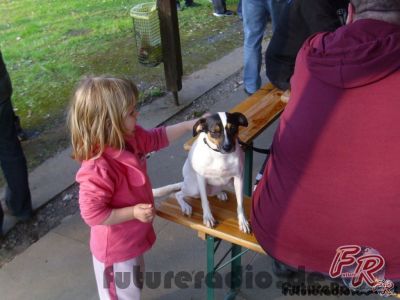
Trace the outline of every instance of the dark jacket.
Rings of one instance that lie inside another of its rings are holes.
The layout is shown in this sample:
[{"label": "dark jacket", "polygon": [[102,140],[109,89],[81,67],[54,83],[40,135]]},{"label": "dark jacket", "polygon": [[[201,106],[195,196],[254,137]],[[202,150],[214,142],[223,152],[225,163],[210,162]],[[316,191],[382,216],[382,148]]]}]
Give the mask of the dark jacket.
[{"label": "dark jacket", "polygon": [[283,11],[280,18],[276,29],[268,46],[266,54],[266,74],[270,81],[281,89],[288,89],[290,84],[290,79],[293,74],[296,56],[301,46],[306,39],[313,34],[318,32],[333,31],[341,25],[340,19],[337,14],[338,9],[344,9],[347,13],[348,0],[291,0]]},{"label": "dark jacket", "polygon": [[12,92],[12,88],[11,81],[8,74],[5,64],[3,60],[1,50],[0,53],[0,104],[4,101],[10,100]]}]

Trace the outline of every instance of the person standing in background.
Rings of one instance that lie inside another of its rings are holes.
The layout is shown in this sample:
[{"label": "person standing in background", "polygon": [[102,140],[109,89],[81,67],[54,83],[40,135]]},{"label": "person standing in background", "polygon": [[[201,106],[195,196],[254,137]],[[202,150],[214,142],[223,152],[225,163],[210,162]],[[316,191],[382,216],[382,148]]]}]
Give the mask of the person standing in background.
[{"label": "person standing in background", "polygon": [[26,161],[17,133],[15,125],[15,116],[11,101],[12,89],[12,85],[0,50],[0,161],[2,170],[7,184],[5,198],[0,207],[0,234],[2,234],[2,227],[5,212],[8,212],[19,220],[27,220],[33,215],[31,200],[31,196],[29,188],[27,166]]},{"label": "person standing in background", "polygon": [[287,3],[287,0],[245,0],[242,4],[243,25],[244,31],[244,69],[243,73],[244,87],[245,92],[250,95],[257,91],[261,85],[261,80],[260,73],[262,58],[262,41],[268,20],[270,17],[272,24],[273,32],[275,28],[281,13]]},{"label": "person standing in background", "polygon": [[338,0],[334,1],[326,0],[289,0],[282,13],[267,49],[265,57],[266,71],[266,76],[274,85],[283,90],[290,89],[290,79],[293,74],[295,62],[297,54],[305,40],[314,33],[328,31],[330,32],[336,30],[339,26],[344,25],[345,19],[343,13],[347,12],[348,0]]}]

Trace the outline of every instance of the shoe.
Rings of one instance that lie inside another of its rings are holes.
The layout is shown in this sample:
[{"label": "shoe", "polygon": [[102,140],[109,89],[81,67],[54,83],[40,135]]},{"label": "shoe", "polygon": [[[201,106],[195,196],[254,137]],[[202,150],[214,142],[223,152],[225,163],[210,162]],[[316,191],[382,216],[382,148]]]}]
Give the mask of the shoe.
[{"label": "shoe", "polygon": [[4,237],[3,228],[4,215],[0,215],[0,245]]},{"label": "shoe", "polygon": [[12,212],[8,206],[4,197],[3,197],[1,198],[0,199],[0,204],[3,211],[4,215],[10,215],[11,217],[12,213]]},{"label": "shoe", "polygon": [[197,3],[196,3],[192,1],[190,2],[185,2],[185,7],[191,8],[189,7],[196,7],[201,5]]},{"label": "shoe", "polygon": [[29,215],[21,216],[15,216],[15,217],[18,221],[23,222],[30,220],[33,216],[33,212],[30,212]]},{"label": "shoe", "polygon": [[291,90],[289,89],[285,91],[281,96],[281,101],[287,103],[288,103],[288,102],[290,98]]},{"label": "shoe", "polygon": [[275,275],[280,278],[285,278],[294,276],[297,272],[294,271],[290,269],[284,264],[274,259],[272,263],[272,270]]},{"label": "shoe", "polygon": [[17,132],[17,136],[20,142],[25,141],[28,139],[27,135],[21,128],[21,131]]},{"label": "shoe", "polygon": [[23,141],[27,140],[27,136],[25,132],[24,131],[21,126],[19,117],[17,116],[15,116],[14,123],[18,139],[21,141]]},{"label": "shoe", "polygon": [[219,13],[215,12],[212,14],[217,17],[232,16],[235,14],[231,11],[229,10],[227,10],[223,13]]},{"label": "shoe", "polygon": [[255,93],[252,93],[246,90],[248,89],[244,88],[244,92],[249,96],[253,95]]},{"label": "shoe", "polygon": [[253,193],[256,189],[258,184],[261,180],[264,173],[265,168],[268,160],[269,155],[267,154],[265,159],[263,163],[261,168],[257,174],[255,179],[255,183],[253,187]]},{"label": "shoe", "polygon": [[6,202],[5,198],[0,198],[0,204],[3,211],[3,214],[6,215],[14,217],[19,221],[21,221],[23,222],[31,219],[33,215],[33,211],[31,209],[27,214],[20,216],[16,216],[9,207]]}]

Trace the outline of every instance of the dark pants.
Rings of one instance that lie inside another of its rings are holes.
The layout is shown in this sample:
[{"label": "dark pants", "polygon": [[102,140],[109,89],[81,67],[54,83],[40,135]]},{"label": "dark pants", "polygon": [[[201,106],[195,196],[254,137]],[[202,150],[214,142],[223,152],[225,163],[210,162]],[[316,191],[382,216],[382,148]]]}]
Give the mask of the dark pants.
[{"label": "dark pants", "polygon": [[290,87],[290,79],[289,79],[286,81],[281,81],[270,79],[272,80],[270,80],[273,85],[284,91],[290,89],[291,85]]},{"label": "dark pants", "polygon": [[[15,117],[11,101],[11,83],[7,73],[0,77],[0,162],[3,173],[7,183],[5,200],[13,215],[19,218],[28,218],[32,213],[31,198],[28,181],[28,175],[26,161],[21,145],[18,139],[14,122]],[[3,212],[0,205],[0,229],[1,231],[4,216]]]},{"label": "dark pants", "polygon": [[[194,1],[192,0],[185,0],[185,5],[189,6],[193,5]],[[180,4],[180,0],[176,0],[177,5],[179,2]]]},{"label": "dark pants", "polygon": [[224,0],[212,0],[213,4],[214,12],[222,14],[226,12],[226,1]]}]

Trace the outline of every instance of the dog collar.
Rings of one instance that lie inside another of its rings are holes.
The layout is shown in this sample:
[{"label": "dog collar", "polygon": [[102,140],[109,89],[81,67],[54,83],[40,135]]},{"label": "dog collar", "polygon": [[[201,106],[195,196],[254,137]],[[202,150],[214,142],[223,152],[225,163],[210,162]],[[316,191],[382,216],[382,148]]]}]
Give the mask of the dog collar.
[{"label": "dog collar", "polygon": [[212,150],[216,152],[220,152],[220,150],[212,148],[207,142],[206,138],[203,138],[204,143]]}]

